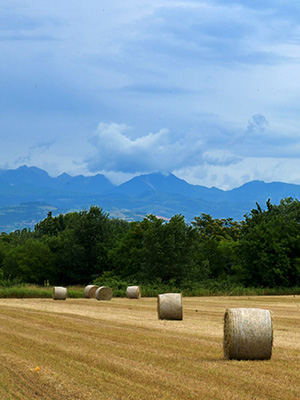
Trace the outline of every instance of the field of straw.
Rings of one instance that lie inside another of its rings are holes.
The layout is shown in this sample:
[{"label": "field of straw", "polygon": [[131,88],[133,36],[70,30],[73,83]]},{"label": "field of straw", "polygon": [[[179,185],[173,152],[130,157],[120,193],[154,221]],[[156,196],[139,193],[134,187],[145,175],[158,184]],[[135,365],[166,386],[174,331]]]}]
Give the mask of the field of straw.
[{"label": "field of straw", "polygon": [[[114,298],[108,302],[91,299],[68,299],[64,301],[55,301],[51,299],[0,299],[0,399],[23,400],[44,399],[71,400],[105,400],[142,399],[177,400],[260,399],[300,400],[300,297],[225,297],[183,298],[183,321],[157,320],[157,300],[153,298],[144,298],[137,300]],[[245,307],[266,308],[274,313],[274,344],[272,358],[268,361],[225,361],[223,355],[223,318],[226,307]]]}]

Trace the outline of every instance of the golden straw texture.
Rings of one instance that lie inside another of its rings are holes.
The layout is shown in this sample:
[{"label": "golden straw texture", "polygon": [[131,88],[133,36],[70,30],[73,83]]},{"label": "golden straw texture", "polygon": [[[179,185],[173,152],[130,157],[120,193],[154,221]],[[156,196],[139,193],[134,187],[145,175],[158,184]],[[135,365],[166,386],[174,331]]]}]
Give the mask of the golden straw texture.
[{"label": "golden straw texture", "polygon": [[87,298],[93,298],[95,297],[95,293],[99,286],[95,285],[87,285],[84,290],[84,296]]},{"label": "golden straw texture", "polygon": [[268,310],[253,308],[228,308],[225,313],[224,320],[224,343],[223,341],[224,356],[226,359],[249,360],[263,360],[270,359],[272,354],[273,336],[273,325],[271,312]]},{"label": "golden straw texture", "polygon": [[95,293],[95,298],[98,300],[105,300],[110,301],[113,296],[112,290],[108,287],[106,286],[102,286],[98,288]]},{"label": "golden straw texture", "polygon": [[130,299],[140,299],[141,297],[141,291],[140,286],[128,286],[126,292],[126,297]]},{"label": "golden straw texture", "polygon": [[166,293],[168,294],[164,294],[158,295],[157,303],[158,317],[159,319],[172,320],[182,320],[183,318],[182,305],[182,297],[181,293]]},{"label": "golden straw texture", "polygon": [[53,299],[56,300],[66,300],[67,294],[67,289],[64,287],[53,287]]}]

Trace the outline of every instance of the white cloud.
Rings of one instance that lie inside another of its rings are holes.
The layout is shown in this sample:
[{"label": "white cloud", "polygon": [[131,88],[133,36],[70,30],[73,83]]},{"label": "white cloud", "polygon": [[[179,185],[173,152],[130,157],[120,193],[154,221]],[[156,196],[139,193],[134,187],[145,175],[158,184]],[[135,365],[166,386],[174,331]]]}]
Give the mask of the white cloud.
[{"label": "white cloud", "polygon": [[179,138],[173,137],[171,133],[168,129],[161,129],[156,133],[150,133],[132,140],[129,135],[130,128],[124,124],[110,123],[100,123],[96,133],[90,141],[95,146],[95,151],[86,160],[87,165],[90,170],[95,172],[100,170],[113,171],[121,171],[127,173],[145,172],[158,170],[163,171],[169,171],[187,164],[193,165],[201,160],[201,137],[196,139],[195,137],[183,136]]},{"label": "white cloud", "polygon": [[[294,169],[288,174],[288,167],[295,168],[300,149],[299,115],[300,71],[300,33],[299,6],[282,1],[234,0],[225,2],[220,0],[204,1],[160,0],[96,1],[75,2],[71,5],[66,2],[41,0],[38,5],[32,0],[3,0],[1,4],[0,29],[1,48],[0,73],[3,82],[0,86],[1,162],[13,164],[24,162],[56,172],[81,173],[104,172],[117,182],[142,172],[163,171],[180,171],[193,179],[226,187],[254,177],[290,179],[294,174]],[[124,121],[124,124],[112,123],[101,123],[89,142],[88,138],[98,121]],[[44,142],[53,144],[49,147],[39,148],[37,144]]]},{"label": "white cloud", "polygon": [[242,160],[242,158],[234,154],[229,151],[222,149],[224,150],[212,150],[204,152],[203,157],[204,164],[211,165],[227,166],[232,164],[236,164]]},{"label": "white cloud", "polygon": [[174,171],[175,175],[191,183],[210,187],[214,186],[226,190],[238,187],[247,182],[254,180],[261,180],[267,182],[274,182],[274,181],[300,184],[300,180],[298,172],[300,169],[300,159],[278,158],[249,157],[243,159],[238,163],[225,166],[207,164],[203,165]]},{"label": "white cloud", "polygon": [[264,133],[268,125],[268,121],[267,120],[264,116],[260,114],[255,114],[257,115],[252,116],[250,120],[248,122],[248,126],[246,132],[248,134],[259,134]]}]

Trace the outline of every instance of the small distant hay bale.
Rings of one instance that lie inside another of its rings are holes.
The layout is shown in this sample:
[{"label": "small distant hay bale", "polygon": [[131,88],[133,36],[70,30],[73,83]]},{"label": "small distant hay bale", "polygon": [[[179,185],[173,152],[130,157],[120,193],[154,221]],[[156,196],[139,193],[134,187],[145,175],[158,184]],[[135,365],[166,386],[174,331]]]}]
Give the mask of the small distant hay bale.
[{"label": "small distant hay bale", "polygon": [[140,286],[128,286],[126,292],[126,297],[130,299],[140,299],[141,297],[141,291]]},{"label": "small distant hay bale", "polygon": [[56,300],[66,300],[67,294],[67,288],[63,287],[53,287],[53,299]]},{"label": "small distant hay bale", "polygon": [[181,293],[165,293],[167,294],[162,294],[158,295],[157,307],[158,313],[158,318],[162,320],[182,320],[183,318],[182,303],[182,297]]},{"label": "small distant hay bale", "polygon": [[224,318],[224,343],[223,341],[224,356],[226,359],[247,360],[267,360],[271,358],[273,341],[273,330],[272,313],[268,310],[252,308],[228,308],[225,313]]},{"label": "small distant hay bale", "polygon": [[96,285],[87,285],[84,289],[84,296],[87,298],[94,298],[95,296],[95,294],[96,290],[100,287]]},{"label": "small distant hay bale", "polygon": [[104,300],[109,301],[113,297],[113,293],[111,289],[112,288],[110,288],[106,286],[102,286],[98,288],[95,293],[95,298],[98,300]]}]

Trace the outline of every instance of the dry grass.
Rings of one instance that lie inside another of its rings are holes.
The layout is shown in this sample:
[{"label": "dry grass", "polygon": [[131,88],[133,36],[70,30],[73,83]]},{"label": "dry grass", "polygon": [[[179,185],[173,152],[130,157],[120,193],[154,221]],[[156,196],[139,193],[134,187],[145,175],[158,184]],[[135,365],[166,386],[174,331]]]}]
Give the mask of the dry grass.
[{"label": "dry grass", "polygon": [[[300,296],[293,297],[205,298],[183,298],[184,321],[162,321],[157,318],[157,298],[144,298],[137,302],[126,299],[113,299],[109,302],[99,302],[93,299],[68,299],[64,302],[55,302],[50,299],[0,299],[0,399],[22,400],[47,399],[86,400],[96,399],[114,400],[135,399],[184,400],[193,399],[268,400],[272,399],[299,400],[300,356]],[[226,307],[253,307],[271,309],[274,315],[274,346],[272,359],[268,361],[227,361],[223,359],[223,318]]]}]

